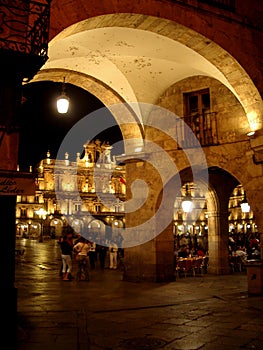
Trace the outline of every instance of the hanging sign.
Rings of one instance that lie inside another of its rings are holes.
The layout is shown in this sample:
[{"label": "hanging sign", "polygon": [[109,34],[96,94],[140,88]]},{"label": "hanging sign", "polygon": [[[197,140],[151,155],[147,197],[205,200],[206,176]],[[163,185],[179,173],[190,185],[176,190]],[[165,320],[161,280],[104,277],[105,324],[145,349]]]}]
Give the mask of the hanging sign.
[{"label": "hanging sign", "polygon": [[33,174],[31,173],[24,173],[16,171],[0,171],[0,196],[7,195],[11,196],[22,195],[34,195],[35,193],[35,178]]}]

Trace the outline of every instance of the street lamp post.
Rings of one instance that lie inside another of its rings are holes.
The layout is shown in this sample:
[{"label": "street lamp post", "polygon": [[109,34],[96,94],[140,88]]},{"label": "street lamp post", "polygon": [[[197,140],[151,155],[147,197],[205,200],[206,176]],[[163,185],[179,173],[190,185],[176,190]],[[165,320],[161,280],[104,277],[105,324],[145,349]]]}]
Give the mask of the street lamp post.
[{"label": "street lamp post", "polygon": [[41,208],[37,210],[36,213],[40,218],[41,220],[41,228],[40,233],[39,242],[43,242],[43,221],[45,220],[47,213],[47,211],[45,209]]}]

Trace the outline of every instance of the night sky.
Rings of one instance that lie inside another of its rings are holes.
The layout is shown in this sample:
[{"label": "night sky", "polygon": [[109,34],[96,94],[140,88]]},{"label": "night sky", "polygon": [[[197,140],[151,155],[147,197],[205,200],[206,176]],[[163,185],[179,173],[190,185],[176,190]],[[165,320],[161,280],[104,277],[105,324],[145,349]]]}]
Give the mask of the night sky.
[{"label": "night sky", "polygon": [[[70,106],[67,114],[58,114],[56,107],[56,99],[61,94],[62,88],[62,83],[48,82],[42,82],[30,83],[23,86],[23,103],[21,108],[20,123],[19,164],[21,170],[28,170],[30,165],[35,166],[41,159],[46,158],[46,154],[48,150],[51,152],[51,158],[56,158],[57,153],[62,141],[72,127],[80,120],[94,111],[99,110],[105,106],[95,96],[80,88],[70,84],[66,84],[66,92],[70,99]],[[114,118],[110,112],[104,109],[102,114],[96,112],[96,117],[100,125],[104,124],[106,120],[114,126],[95,136],[95,138],[103,141],[107,141],[111,144],[121,140],[122,136],[119,128]],[[118,154],[122,153],[122,149],[113,149],[111,154]],[[76,153],[70,155],[72,160],[76,160]],[[87,140],[91,138],[87,136]]]}]

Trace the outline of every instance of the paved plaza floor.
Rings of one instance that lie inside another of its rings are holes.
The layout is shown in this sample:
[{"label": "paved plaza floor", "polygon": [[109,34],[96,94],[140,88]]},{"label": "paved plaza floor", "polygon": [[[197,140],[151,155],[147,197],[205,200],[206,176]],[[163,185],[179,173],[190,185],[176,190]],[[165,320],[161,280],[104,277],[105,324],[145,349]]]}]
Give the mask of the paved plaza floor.
[{"label": "paved plaza floor", "polygon": [[217,350],[254,349],[263,350],[263,296],[248,296],[246,272],[239,272],[226,276],[213,276],[209,274],[196,277],[177,278],[175,282],[163,283],[135,283],[123,281],[121,271],[107,269],[103,271],[97,266],[90,274],[90,282],[78,281],[65,282],[58,276],[61,264],[60,251],[55,239],[41,243],[33,240],[20,239],[17,243],[17,247],[25,250],[23,255],[16,257],[16,284],[18,295],[18,315],[17,350],[125,350],[129,349],[144,350],[161,349],[165,350],[188,349]]}]

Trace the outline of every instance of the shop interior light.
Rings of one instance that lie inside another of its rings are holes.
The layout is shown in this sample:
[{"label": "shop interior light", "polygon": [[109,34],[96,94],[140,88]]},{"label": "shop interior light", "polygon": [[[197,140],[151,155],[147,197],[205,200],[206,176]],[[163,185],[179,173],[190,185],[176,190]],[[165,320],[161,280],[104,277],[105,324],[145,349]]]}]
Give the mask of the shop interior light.
[{"label": "shop interior light", "polygon": [[69,98],[66,93],[66,89],[65,78],[64,76],[62,86],[62,91],[61,95],[57,98],[57,109],[60,114],[66,114],[68,112],[69,104]]},{"label": "shop interior light", "polygon": [[191,194],[190,195],[188,184],[186,184],[185,189],[186,187],[185,194],[185,195],[182,201],[182,208],[185,213],[187,213],[191,212],[193,208],[193,204]]}]

